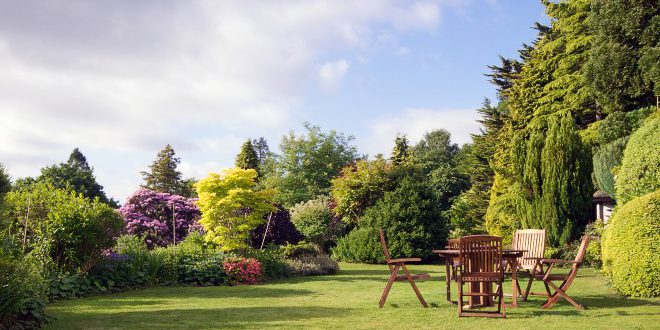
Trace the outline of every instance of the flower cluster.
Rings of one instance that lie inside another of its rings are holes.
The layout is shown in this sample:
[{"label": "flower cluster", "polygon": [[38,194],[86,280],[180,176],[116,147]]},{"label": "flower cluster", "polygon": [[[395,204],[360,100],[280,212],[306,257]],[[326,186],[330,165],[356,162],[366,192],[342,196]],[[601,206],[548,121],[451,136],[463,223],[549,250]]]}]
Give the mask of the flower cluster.
[{"label": "flower cluster", "polygon": [[198,222],[201,213],[195,204],[195,199],[188,198],[173,194],[157,192],[143,188],[134,193],[119,210],[125,221],[127,232],[144,238],[149,247],[170,245],[176,239],[177,243],[182,240],[192,231],[200,231],[201,227]]},{"label": "flower cluster", "polygon": [[261,265],[259,261],[253,258],[235,257],[227,259],[223,264],[224,269],[229,278],[229,283],[233,285],[248,284],[255,284],[261,282],[262,276]]}]

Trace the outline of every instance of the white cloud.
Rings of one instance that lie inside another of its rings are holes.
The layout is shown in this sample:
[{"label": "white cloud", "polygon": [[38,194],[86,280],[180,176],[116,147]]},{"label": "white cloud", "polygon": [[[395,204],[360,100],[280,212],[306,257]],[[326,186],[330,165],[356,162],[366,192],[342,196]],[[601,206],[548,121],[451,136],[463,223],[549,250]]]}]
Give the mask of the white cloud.
[{"label": "white cloud", "polygon": [[438,110],[409,108],[392,115],[382,117],[370,123],[367,135],[362,138],[363,144],[360,149],[371,155],[382,153],[386,155],[391,151],[395,137],[399,134],[405,134],[412,144],[418,142],[423,136],[427,132],[437,129],[444,129],[451,132],[451,141],[460,145],[471,141],[470,134],[477,133],[479,128],[479,123],[475,121],[479,118],[477,111],[470,109],[442,109]]},{"label": "white cloud", "polygon": [[322,65],[319,70],[319,80],[322,88],[327,91],[336,91],[339,87],[343,79],[347,73],[350,67],[349,63],[345,60],[341,60],[334,62],[327,62]]},{"label": "white cloud", "polygon": [[[441,6],[459,6],[451,1],[397,1],[375,0],[353,1],[205,1],[77,1],[62,3],[26,0],[0,2],[0,137],[0,159],[15,177],[38,174],[39,167],[62,160],[77,145],[87,154],[98,155],[103,163],[93,163],[111,195],[123,199],[131,185],[137,186],[140,178],[136,170],[143,167],[165,143],[172,143],[183,157],[201,165],[214,161],[225,167],[233,161],[235,142],[212,144],[214,140],[236,140],[238,136],[258,136],[283,132],[293,124],[292,109],[302,102],[309,77],[318,74],[323,90],[337,89],[351,66],[344,60],[319,65],[321,59],[335,52],[359,51],[376,43],[378,36],[413,30],[432,31],[439,25]],[[190,173],[199,173],[192,164]]]}]

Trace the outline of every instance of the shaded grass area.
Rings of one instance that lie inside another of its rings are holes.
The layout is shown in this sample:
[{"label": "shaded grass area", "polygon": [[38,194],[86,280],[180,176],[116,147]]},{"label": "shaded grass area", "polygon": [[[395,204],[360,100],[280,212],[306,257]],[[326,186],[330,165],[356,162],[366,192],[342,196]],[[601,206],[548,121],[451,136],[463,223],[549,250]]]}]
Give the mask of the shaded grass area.
[{"label": "shaded grass area", "polygon": [[[408,283],[396,282],[384,308],[379,310],[378,302],[388,275],[386,265],[341,264],[342,271],[337,275],[293,278],[254,286],[224,287],[160,287],[117,294],[63,301],[49,305],[46,312],[57,319],[45,328],[52,329],[200,329],[230,328],[234,329],[283,328],[289,329],[332,328],[367,329],[373,328],[458,329],[496,329],[501,326],[510,329],[537,327],[551,329],[643,329],[660,328],[660,299],[634,299],[617,296],[612,290],[607,280],[596,270],[582,269],[569,292],[572,296],[588,308],[584,311],[577,311],[563,300],[550,310],[539,309],[544,297],[532,297],[517,308],[506,308],[507,319],[458,318],[456,306],[446,303],[443,265],[412,265],[411,272],[431,272],[432,279],[418,282],[421,291],[430,306],[427,310],[421,307]],[[543,292],[542,284],[533,286],[533,291]],[[511,286],[509,281],[505,286],[505,292],[510,292]]]}]

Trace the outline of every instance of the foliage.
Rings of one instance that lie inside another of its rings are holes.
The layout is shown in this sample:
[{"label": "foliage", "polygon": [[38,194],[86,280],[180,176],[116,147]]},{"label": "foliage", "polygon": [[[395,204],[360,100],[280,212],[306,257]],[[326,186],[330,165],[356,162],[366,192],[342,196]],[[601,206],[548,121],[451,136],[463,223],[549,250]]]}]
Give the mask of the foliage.
[{"label": "foliage", "polygon": [[416,180],[412,177],[404,177],[396,189],[385,193],[384,197],[372,207],[368,209],[360,220],[360,227],[386,230],[389,250],[393,258],[413,256],[427,258],[431,256],[431,250],[438,246],[444,246],[447,240],[449,223],[440,214],[438,199],[429,183],[423,180]]},{"label": "foliage", "polygon": [[[602,268],[601,241],[604,229],[604,224],[602,220],[599,219],[587,225],[582,235],[587,234],[590,238],[585,257],[582,265],[586,267]],[[582,237],[557,248],[552,248],[546,249],[546,257],[567,260],[574,260],[577,254],[582,241]]]},{"label": "foliage", "polygon": [[629,135],[643,125],[646,118],[657,109],[654,107],[646,107],[628,112],[614,112],[603,119],[595,122],[580,132],[583,139],[586,143],[597,148],[610,143],[616,140]]},{"label": "foliage", "polygon": [[513,165],[516,184],[514,186],[516,213],[523,228],[546,228],[548,240],[551,246],[559,246],[571,241],[587,222],[591,211],[592,183],[592,157],[589,148],[583,144],[570,115],[561,115],[560,119],[555,116],[548,118],[547,129],[535,128],[528,137],[520,137],[514,141],[513,154]]},{"label": "foliage", "polygon": [[343,226],[333,217],[333,213],[330,209],[330,199],[327,197],[318,197],[320,198],[297,204],[291,209],[291,220],[296,227],[307,239],[307,240],[320,246],[325,246],[328,242],[333,241],[342,233]]},{"label": "foliage", "polygon": [[309,200],[321,195],[327,195],[330,191],[331,179],[338,175],[343,167],[352,162],[357,158],[356,146],[352,145],[353,137],[335,131],[325,132],[321,131],[320,127],[305,123],[306,134],[296,135],[293,131],[283,137],[280,146],[282,154],[271,156],[264,166],[264,186],[278,190],[278,200],[286,207],[291,207],[298,203]]},{"label": "foliage", "polygon": [[470,188],[454,199],[448,214],[452,225],[451,236],[456,238],[467,235],[482,233],[486,231],[484,221],[488,207],[490,192],[494,179],[494,172],[490,164],[495,152],[496,140],[498,134],[504,123],[508,110],[504,101],[495,106],[491,105],[490,100],[485,100],[483,106],[476,111],[481,114],[481,119],[477,121],[483,126],[480,133],[472,136],[473,143],[467,154],[457,165],[460,171],[468,176]]},{"label": "foliage", "polygon": [[175,284],[201,286],[224,285],[228,283],[228,277],[222,265],[227,256],[223,253],[206,243],[203,236],[199,233],[194,232],[187,236],[185,240],[179,244],[153,250],[151,253],[155,255],[161,260],[163,264],[158,273],[158,282],[165,284]]},{"label": "foliage", "polygon": [[278,279],[288,277],[291,275],[291,271],[286,261],[284,252],[278,246],[270,245],[263,249],[247,249],[242,255],[247,258],[252,258],[258,261],[261,266],[263,280]]},{"label": "foliage", "polygon": [[350,262],[373,263],[385,263],[385,258],[384,253],[379,242],[378,230],[373,228],[363,227],[365,228],[356,228],[337,241],[337,245],[332,251],[332,258],[339,261]]},{"label": "foliage", "polygon": [[0,328],[37,328],[48,320],[44,313],[44,309],[47,302],[47,283],[42,262],[33,254],[23,256],[18,253],[13,253],[11,248],[4,244],[0,249]]},{"label": "foliage", "polygon": [[221,173],[210,173],[208,177],[199,181],[196,187],[199,197],[197,204],[202,212],[202,217],[200,221],[206,232],[206,239],[220,245],[223,251],[229,251],[247,247],[250,233],[256,227],[264,222],[264,215],[275,210],[272,201],[275,190],[256,190],[256,181],[257,172],[251,168],[247,170],[236,168],[226,170]]},{"label": "foliage", "polygon": [[313,275],[325,275],[338,273],[339,269],[339,264],[335,261],[325,254],[306,254],[294,259],[287,260],[288,265],[292,270],[293,274],[302,276]]},{"label": "foliage", "polygon": [[[296,228],[291,221],[290,214],[282,205],[276,205],[277,209],[265,216],[266,221],[250,232],[251,240],[250,247],[257,248],[262,247],[262,242],[264,246],[271,244],[279,245],[290,244],[295,244],[302,240],[303,236]],[[264,234],[266,235],[264,240]]]},{"label": "foliage", "polygon": [[103,250],[111,247],[122,226],[123,222],[119,213],[106,204],[102,203],[97,200],[92,201],[78,194],[55,188],[47,183],[38,183],[33,185],[23,187],[9,193],[6,198],[7,203],[4,214],[3,231],[16,242],[21,242],[23,252],[35,251],[41,255],[50,257],[58,269],[77,270],[86,271],[98,260]]},{"label": "foliage", "polygon": [[359,219],[367,208],[373,205],[383,196],[384,192],[394,188],[395,182],[390,174],[392,165],[382,158],[377,158],[373,160],[360,160],[342,169],[341,175],[332,180],[332,184],[331,195],[336,204],[334,211],[337,217],[341,218],[345,223],[356,224]]},{"label": "foliage", "polygon": [[617,170],[623,157],[623,153],[628,141],[628,137],[623,137],[603,146],[594,154],[593,159],[594,177],[599,189],[604,191],[613,198],[616,199],[615,186],[615,170]]},{"label": "foliage", "polygon": [[246,142],[244,142],[239,153],[236,157],[235,166],[242,169],[255,169],[259,174],[259,166],[260,164],[259,159],[251,140],[248,139]]},{"label": "foliage", "polygon": [[0,206],[2,205],[4,198],[4,197],[11,189],[11,183],[9,175],[7,171],[4,166],[0,162]]},{"label": "foliage", "polygon": [[128,198],[126,202],[119,210],[126,224],[126,232],[144,238],[149,247],[160,246],[165,246],[184,239],[189,232],[202,229],[198,223],[201,213],[195,204],[195,200],[177,195],[141,188]]},{"label": "foliage", "polygon": [[657,218],[660,213],[660,189],[653,192],[633,199],[617,208],[612,216],[604,233],[602,245],[603,269],[611,278],[613,287],[621,294],[639,297],[660,296],[660,244],[660,223]]},{"label": "foliage", "polygon": [[257,139],[253,139],[252,141],[252,145],[257,157],[258,161],[260,167],[263,166],[266,161],[271,155],[270,149],[268,145],[267,141],[264,137],[260,137]]},{"label": "foliage", "polygon": [[248,284],[258,284],[261,280],[261,264],[254,258],[234,257],[232,258],[228,258],[223,264],[225,271],[229,277],[229,283],[233,285]]},{"label": "foliage", "polygon": [[410,155],[410,148],[408,138],[404,135],[400,135],[395,138],[395,145],[392,151],[391,156],[391,160],[394,165],[404,164],[408,159]]},{"label": "foliage", "polygon": [[85,156],[80,151],[76,147],[71,153],[66,163],[62,163],[46,167],[41,169],[41,175],[34,180],[38,182],[50,182],[55,188],[71,190],[84,196],[90,199],[99,198],[100,202],[108,204],[114,208],[118,206],[116,201],[107,197],[101,185],[97,183],[96,179],[93,173],[93,169],[88,163]]},{"label": "foliage", "polygon": [[284,256],[288,259],[295,259],[301,256],[306,255],[314,255],[318,253],[317,247],[313,244],[302,241],[296,244],[290,244],[284,245],[280,247]]},{"label": "foliage", "polygon": [[167,144],[163,149],[158,152],[156,159],[149,167],[149,171],[141,171],[144,182],[142,187],[155,191],[184,196],[191,197],[191,191],[189,186],[189,182],[182,180],[182,174],[177,169],[180,159],[176,155],[174,150],[171,145]]},{"label": "foliage", "polygon": [[622,204],[634,198],[656,190],[660,189],[660,115],[657,113],[647,120],[645,124],[632,134],[624,152],[620,168],[617,174],[616,183],[616,192],[617,200]]},{"label": "foliage", "polygon": [[489,204],[485,216],[485,220],[484,224],[486,229],[489,234],[502,237],[504,244],[511,244],[514,231],[520,228],[520,223],[516,215],[515,196],[510,182],[500,174],[495,174]]},{"label": "foliage", "polygon": [[591,13],[587,23],[594,34],[593,44],[587,64],[586,78],[598,104],[607,114],[619,111],[628,111],[641,106],[653,104],[654,95],[660,95],[660,54],[657,49],[660,44],[660,4],[654,1],[604,0],[592,1]]}]

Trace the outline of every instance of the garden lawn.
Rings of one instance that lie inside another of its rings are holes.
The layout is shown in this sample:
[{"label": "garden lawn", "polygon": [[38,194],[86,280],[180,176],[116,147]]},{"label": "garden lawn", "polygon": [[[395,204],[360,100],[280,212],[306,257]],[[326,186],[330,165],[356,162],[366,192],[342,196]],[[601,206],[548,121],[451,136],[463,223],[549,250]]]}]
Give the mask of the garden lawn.
[{"label": "garden lawn", "polygon": [[[542,297],[532,297],[517,308],[507,308],[507,319],[458,318],[456,306],[447,303],[445,299],[444,266],[432,265],[411,266],[412,272],[431,272],[431,280],[417,282],[430,307],[426,309],[422,308],[407,282],[396,282],[384,308],[378,309],[378,301],[388,276],[387,267],[383,265],[343,264],[339,275],[302,277],[276,281],[261,285],[229,287],[158,287],[115,294],[57,302],[48,306],[47,314],[57,318],[45,328],[52,329],[186,329],[239,328],[339,328],[362,329],[374,328],[441,329],[511,329],[535,327],[554,329],[660,329],[660,299],[633,299],[616,296],[607,281],[597,270],[582,269],[568,293],[588,308],[584,311],[577,311],[562,299],[552,310],[541,310]],[[533,291],[542,292],[542,285],[534,285]],[[504,292],[510,292],[511,284],[507,281]]]}]

